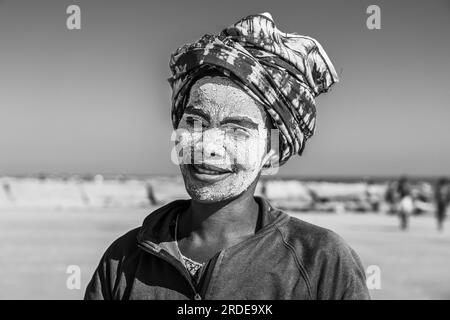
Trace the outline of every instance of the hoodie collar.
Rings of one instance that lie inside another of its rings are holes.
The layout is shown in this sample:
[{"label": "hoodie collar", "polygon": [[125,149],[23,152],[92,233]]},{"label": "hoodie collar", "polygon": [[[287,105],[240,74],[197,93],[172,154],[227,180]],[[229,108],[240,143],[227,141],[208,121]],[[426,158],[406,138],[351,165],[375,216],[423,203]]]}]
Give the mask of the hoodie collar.
[{"label": "hoodie collar", "polygon": [[[191,200],[176,200],[154,211],[145,218],[137,237],[138,244],[157,252],[164,250],[179,260],[181,258],[177,249],[174,237],[175,225],[175,219],[178,214],[188,209]],[[269,229],[271,229],[285,222],[289,219],[288,215],[282,211],[272,207],[268,200],[262,197],[255,196],[255,201],[259,204],[260,224],[260,229],[256,232],[254,236],[260,236],[261,233],[265,233]]]}]

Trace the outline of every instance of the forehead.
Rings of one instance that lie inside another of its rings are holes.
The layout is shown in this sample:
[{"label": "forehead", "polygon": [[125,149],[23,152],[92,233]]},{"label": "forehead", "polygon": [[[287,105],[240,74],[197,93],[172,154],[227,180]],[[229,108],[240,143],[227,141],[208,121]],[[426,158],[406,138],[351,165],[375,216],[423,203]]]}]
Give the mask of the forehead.
[{"label": "forehead", "polygon": [[264,123],[266,118],[265,112],[262,105],[231,80],[228,78],[217,76],[212,77],[204,77],[195,82],[190,91],[189,100],[187,105],[202,109],[205,113],[209,114],[212,119],[219,120],[228,117],[244,116],[252,119],[258,123]]}]

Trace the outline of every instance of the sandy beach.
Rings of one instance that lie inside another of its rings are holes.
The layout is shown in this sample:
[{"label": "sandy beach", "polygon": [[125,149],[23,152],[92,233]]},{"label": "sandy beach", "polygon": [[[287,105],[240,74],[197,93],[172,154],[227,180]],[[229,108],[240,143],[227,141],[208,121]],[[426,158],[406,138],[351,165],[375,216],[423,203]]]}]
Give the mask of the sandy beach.
[{"label": "sandy beach", "polygon": [[[140,225],[143,219],[153,208],[139,209],[81,209],[65,210],[31,209],[0,209],[0,299],[82,299],[85,288],[103,252],[112,241],[130,229]],[[381,271],[381,289],[369,290],[373,299],[450,299],[450,273],[448,269],[450,262],[450,229],[440,233],[436,232],[435,221],[431,216],[412,217],[410,230],[406,232],[399,231],[397,217],[383,214],[327,213],[301,213],[293,216],[330,229],[338,233],[358,252],[366,269],[371,265],[378,265]],[[81,288],[69,290],[65,284],[69,275],[66,271],[69,265],[79,266],[81,271]]]}]

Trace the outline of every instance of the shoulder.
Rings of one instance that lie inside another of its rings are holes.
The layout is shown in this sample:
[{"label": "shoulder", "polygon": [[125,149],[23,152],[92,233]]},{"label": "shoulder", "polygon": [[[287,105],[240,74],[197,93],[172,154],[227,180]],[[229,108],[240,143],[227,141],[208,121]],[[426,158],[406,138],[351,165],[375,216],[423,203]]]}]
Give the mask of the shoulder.
[{"label": "shoulder", "polygon": [[318,255],[325,254],[329,259],[331,255],[339,254],[343,255],[351,253],[352,250],[343,238],[331,230],[312,224],[291,216],[284,227],[280,228],[280,232],[282,233],[284,241],[306,254],[313,254]]},{"label": "shoulder", "polygon": [[105,252],[105,258],[117,260],[123,260],[131,255],[138,250],[138,244],[137,237],[142,227],[137,227],[127,232],[112,242]]},{"label": "shoulder", "polygon": [[286,224],[279,228],[284,243],[296,256],[300,263],[309,275],[325,266],[330,266],[337,262],[344,263],[353,264],[357,254],[354,251],[341,236],[330,230],[301,220],[291,216]]},{"label": "shoulder", "polygon": [[130,257],[137,257],[138,254],[136,236],[140,228],[135,228],[117,239],[106,249],[85,291],[85,299],[90,300],[101,300],[106,299],[108,300],[117,298],[117,289],[120,288],[120,280],[123,270],[128,269],[125,265],[131,266],[135,263],[134,259],[127,259]]},{"label": "shoulder", "polygon": [[137,235],[141,227],[130,230],[112,242],[104,252],[104,253],[100,260],[99,266],[97,271],[103,274],[105,279],[110,276],[112,283],[124,272],[134,270],[140,256],[140,251],[138,246]]},{"label": "shoulder", "polygon": [[289,248],[298,261],[299,266],[307,276],[312,291],[319,299],[323,298],[340,299],[349,294],[355,294],[355,297],[368,298],[368,293],[365,284],[365,273],[362,264],[358,255],[341,236],[330,230],[301,220],[291,216],[288,222],[284,226],[279,228],[282,235],[285,246]]}]

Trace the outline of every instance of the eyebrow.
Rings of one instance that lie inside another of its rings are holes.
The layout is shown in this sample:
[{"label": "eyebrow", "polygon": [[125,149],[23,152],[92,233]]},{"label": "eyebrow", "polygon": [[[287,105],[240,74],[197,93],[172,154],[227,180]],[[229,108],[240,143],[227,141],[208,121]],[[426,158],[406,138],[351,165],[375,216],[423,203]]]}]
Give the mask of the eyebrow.
[{"label": "eyebrow", "polygon": [[199,116],[203,118],[209,122],[210,120],[210,116],[203,110],[199,108],[197,108],[191,105],[189,105],[188,107],[187,105],[185,112],[186,114],[195,115]]},{"label": "eyebrow", "polygon": [[246,127],[250,129],[258,129],[258,124],[249,118],[244,116],[235,116],[233,117],[228,117],[224,119],[220,122],[221,126],[223,124],[231,123]]},{"label": "eyebrow", "polygon": [[[228,117],[224,119],[220,122],[221,125],[230,123],[242,126],[250,129],[254,129],[257,130],[258,128],[258,124],[251,119],[247,117],[243,116],[231,116],[233,117]],[[199,108],[196,107],[192,105],[188,105],[185,110],[185,114],[190,115],[196,115],[203,118],[207,121],[210,122],[210,115],[206,113],[203,109]]]}]

